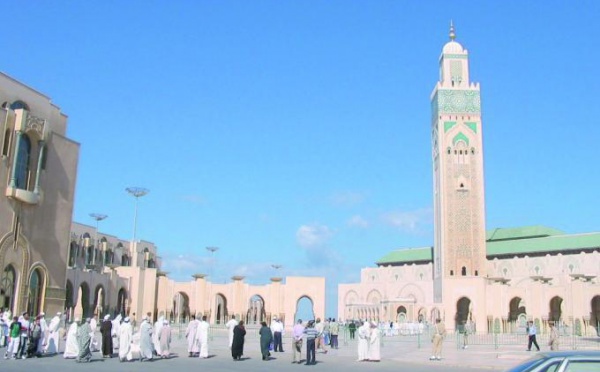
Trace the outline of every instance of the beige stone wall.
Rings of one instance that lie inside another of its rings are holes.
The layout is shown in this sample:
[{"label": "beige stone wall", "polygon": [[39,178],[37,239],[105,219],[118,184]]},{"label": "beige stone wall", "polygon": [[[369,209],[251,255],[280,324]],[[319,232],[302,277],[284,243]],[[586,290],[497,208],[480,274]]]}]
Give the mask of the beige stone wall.
[{"label": "beige stone wall", "polygon": [[[69,238],[69,227],[71,223],[78,161],[79,145],[65,137],[67,117],[46,96],[0,72],[0,104],[5,103],[9,106],[16,101],[23,101],[29,110],[0,109],[0,146],[6,143],[9,153],[0,160],[0,177],[2,181],[0,207],[0,275],[9,264],[16,270],[16,286],[12,309],[15,313],[25,311],[28,306],[29,280],[34,269],[42,276],[41,309],[48,313],[53,313],[63,309],[65,300],[66,266]],[[32,150],[28,185],[23,187],[12,187],[10,182],[16,149],[17,128],[30,137]],[[44,141],[46,154],[45,167],[38,172],[39,157],[42,146],[40,140]],[[35,124],[31,126],[22,124],[24,115],[30,116]],[[35,188],[36,180],[39,187]]]},{"label": "beige stone wall", "polygon": [[[325,279],[320,277],[287,277],[284,282],[279,278],[274,278],[270,284],[259,286],[252,285],[245,283],[242,277],[233,277],[232,282],[224,284],[217,284],[207,281],[205,277],[201,276],[189,282],[176,282],[165,277],[159,278],[156,303],[159,313],[170,314],[173,310],[173,299],[180,294],[189,300],[189,313],[200,315],[206,315],[211,323],[223,322],[233,315],[242,320],[247,316],[251,299],[255,296],[259,296],[264,303],[264,312],[265,320],[269,321],[271,317],[276,316],[284,319],[286,327],[293,327],[293,321],[299,299],[305,296],[312,300],[315,316],[325,318]],[[221,319],[217,318],[219,296],[226,304],[226,312],[221,311]]]}]

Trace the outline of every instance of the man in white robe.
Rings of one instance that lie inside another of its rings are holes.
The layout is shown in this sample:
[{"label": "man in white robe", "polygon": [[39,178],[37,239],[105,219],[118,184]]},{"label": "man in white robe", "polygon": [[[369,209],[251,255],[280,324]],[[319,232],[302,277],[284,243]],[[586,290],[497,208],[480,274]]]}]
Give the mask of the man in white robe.
[{"label": "man in white robe", "polygon": [[370,331],[370,322],[365,321],[358,330],[358,361],[364,361],[368,360],[369,349]]},{"label": "man in white robe", "polygon": [[46,348],[48,336],[49,336],[48,331],[48,326],[45,317],[45,313],[43,312],[39,314],[41,331],[41,336],[38,342],[37,349],[38,356],[44,353]]},{"label": "man in white robe", "polygon": [[98,341],[96,337],[97,324],[97,320],[95,315],[90,320],[90,330],[91,328],[90,337],[91,335],[90,351],[94,352],[100,350],[100,346]]},{"label": "man in white robe", "polygon": [[121,362],[128,361],[132,360],[133,356],[131,349],[131,345],[133,341],[133,329],[130,323],[129,317],[125,317],[123,324],[119,326],[118,336],[119,354],[119,359]]},{"label": "man in white robe", "polygon": [[59,311],[56,316],[52,318],[48,327],[48,339],[46,344],[45,351],[48,354],[57,354],[59,350],[60,332],[60,318],[61,314]]},{"label": "man in white robe", "polygon": [[79,346],[77,340],[77,331],[79,326],[80,320],[79,318],[76,318],[69,328],[67,333],[65,346],[65,350],[63,356],[66,359],[73,359],[77,357],[79,353]]},{"label": "man in white robe", "polygon": [[368,351],[368,360],[374,362],[379,362],[381,358],[380,347],[380,331],[377,326],[378,325],[374,322],[371,323],[369,342]]},{"label": "man in white robe", "polygon": [[160,333],[162,329],[164,320],[164,316],[160,316],[157,321],[154,325],[154,329],[152,337],[152,341],[154,346],[154,349],[157,355],[161,355],[161,348],[159,338]]},{"label": "man in white robe", "polygon": [[199,350],[196,338],[198,323],[199,323],[196,319],[195,315],[192,315],[190,321],[186,330],[185,336],[188,342],[188,357],[192,357],[199,353]]},{"label": "man in white robe", "polygon": [[229,341],[228,345],[230,349],[231,349],[233,341],[234,331],[235,326],[239,325],[238,324],[238,322],[235,317],[236,316],[232,316],[230,320],[226,323],[226,326],[228,330],[228,337],[229,335],[228,341]]},{"label": "man in white robe", "polygon": [[121,313],[113,319],[112,324],[113,347],[113,349],[118,349],[119,347],[120,328],[122,319]]},{"label": "man in white robe", "polygon": [[203,316],[201,321],[198,324],[196,337],[198,345],[200,350],[199,357],[202,358],[208,358],[208,335],[210,326],[208,322],[206,321],[207,317]]}]

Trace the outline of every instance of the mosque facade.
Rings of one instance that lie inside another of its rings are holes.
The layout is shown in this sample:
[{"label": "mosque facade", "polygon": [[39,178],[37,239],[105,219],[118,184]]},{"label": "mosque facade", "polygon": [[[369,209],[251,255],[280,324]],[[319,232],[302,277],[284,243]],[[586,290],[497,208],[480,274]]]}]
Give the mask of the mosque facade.
[{"label": "mosque facade", "polygon": [[230,283],[212,283],[205,274],[196,274],[187,282],[174,281],[161,269],[162,262],[155,244],[146,240],[124,239],[99,231],[98,227],[72,222],[80,144],[66,137],[67,117],[47,96],[0,72],[0,139],[2,146],[0,168],[3,196],[0,201],[0,310],[9,309],[14,315],[27,312],[31,314],[64,312],[68,318],[125,314],[139,323],[147,313],[154,319],[162,316],[175,322],[186,322],[191,315],[206,316],[211,324],[224,324],[231,315],[253,324],[279,317],[288,326],[292,326],[300,301],[305,299],[311,302],[315,316],[325,318],[325,280],[321,277],[299,277],[271,278],[267,285],[252,285],[245,282],[243,276],[232,276]]},{"label": "mosque facade", "polygon": [[438,318],[444,320],[447,327],[456,330],[467,322],[472,322],[478,332],[509,333],[524,330],[526,321],[534,321],[544,333],[552,321],[579,334],[598,334],[600,327],[600,233],[568,234],[546,226],[486,229],[485,218],[484,158],[483,147],[480,86],[470,80],[468,51],[455,40],[455,28],[451,27],[449,42],[444,45],[439,60],[439,79],[431,95],[431,123],[433,182],[433,212],[434,228],[433,245],[428,247],[398,249],[379,259],[376,267],[361,269],[360,283],[340,284],[338,290],[338,317],[342,319],[363,319],[404,322],[433,322]]}]

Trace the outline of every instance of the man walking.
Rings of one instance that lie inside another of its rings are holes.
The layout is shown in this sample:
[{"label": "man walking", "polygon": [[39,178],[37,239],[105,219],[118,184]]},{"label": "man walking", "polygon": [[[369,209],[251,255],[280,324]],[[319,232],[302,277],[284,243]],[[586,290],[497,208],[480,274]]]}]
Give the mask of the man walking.
[{"label": "man walking", "polygon": [[274,352],[283,352],[282,343],[282,339],[284,327],[282,322],[276,317],[274,317],[274,319],[271,325],[271,329],[273,333],[273,336]]},{"label": "man walking", "polygon": [[442,348],[443,344],[443,340],[446,334],[445,324],[438,318],[434,327],[434,332],[432,338],[433,350],[432,355],[429,360],[436,360],[440,361],[441,359]]},{"label": "man walking", "polygon": [[339,325],[336,321],[334,317],[330,324],[330,334],[331,338],[330,342],[332,350],[333,349],[338,349],[338,343]]},{"label": "man walking", "polygon": [[537,329],[535,325],[531,320],[530,322],[529,320],[527,329],[528,337],[528,346],[527,351],[531,351],[532,344],[536,346],[538,352],[540,349],[536,339],[537,331]]},{"label": "man walking", "polygon": [[304,331],[304,327],[302,324],[302,320],[298,319],[297,323],[293,328],[292,341],[293,359],[292,363],[301,363],[301,352],[303,340]]},{"label": "man walking", "polygon": [[307,325],[303,332],[306,336],[307,341],[306,360],[305,365],[312,365],[316,364],[316,359],[315,355],[316,353],[316,349],[315,340],[317,339],[319,332],[315,328],[314,321],[310,320]]}]

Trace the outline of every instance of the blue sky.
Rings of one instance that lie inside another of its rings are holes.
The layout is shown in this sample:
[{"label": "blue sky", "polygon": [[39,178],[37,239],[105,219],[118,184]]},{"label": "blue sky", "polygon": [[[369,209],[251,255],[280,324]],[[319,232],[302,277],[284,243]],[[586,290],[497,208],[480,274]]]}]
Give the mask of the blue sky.
[{"label": "blue sky", "polygon": [[[429,96],[438,77],[438,57],[448,37],[449,20],[454,19],[458,40],[470,51],[471,80],[481,83],[484,142],[487,228],[545,224],[571,233],[598,231],[600,133],[597,110],[600,86],[597,67],[600,3],[593,1],[511,1],[214,1],[87,1],[19,2],[3,2],[4,45],[0,70],[47,95],[69,116],[68,136],[81,144],[74,221],[94,224],[88,213],[99,212],[109,215],[99,230],[124,238],[132,237],[134,201],[124,190],[128,186],[144,186],[152,191],[140,200],[137,237],[156,243],[172,279],[188,280],[193,273],[210,271],[210,258],[205,246],[216,246],[214,280],[224,282],[234,275],[247,275],[247,281],[261,285],[274,275],[324,275],[328,284],[327,315],[336,315],[337,283],[358,281],[360,270],[395,248],[432,245],[432,197]],[[284,265],[277,271],[271,264]]]}]

